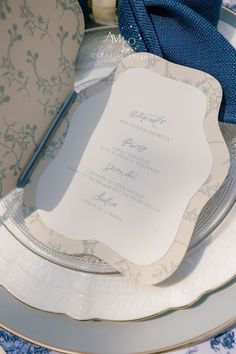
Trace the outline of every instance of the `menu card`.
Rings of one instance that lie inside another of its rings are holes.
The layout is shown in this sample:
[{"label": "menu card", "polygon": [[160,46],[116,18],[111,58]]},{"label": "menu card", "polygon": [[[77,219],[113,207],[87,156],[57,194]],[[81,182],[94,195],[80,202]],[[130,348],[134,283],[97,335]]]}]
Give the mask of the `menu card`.
[{"label": "menu card", "polygon": [[[228,152],[218,126],[218,113],[220,98],[214,109],[209,109],[210,96],[185,80],[194,75],[200,79],[205,73],[173,64],[152,55],[154,62],[150,70],[150,54],[137,54],[125,59],[107,85],[101,83],[93,88],[94,93],[90,96],[86,90],[86,99],[73,110],[69,129],[63,145],[56,157],[40,174],[35,191],[35,201],[38,217],[46,229],[53,231],[49,236],[60,243],[60,249],[66,254],[91,253],[103,259],[128,276],[149,283],[155,283],[171,275],[180,263],[187,249],[196,220],[190,220],[186,212],[194,207],[196,217],[209,199],[202,195],[201,190],[213,171],[217,176],[219,187],[227,175],[228,165],[219,173],[219,159],[227,160]],[[223,145],[220,158],[210,144],[209,131]],[[216,80],[207,76],[213,86],[221,98],[220,84]],[[38,235],[37,228],[31,220],[29,226]],[[175,73],[183,76],[182,80],[174,78]],[[167,69],[172,71],[172,75],[166,75]],[[99,91],[99,85],[104,87]]]}]

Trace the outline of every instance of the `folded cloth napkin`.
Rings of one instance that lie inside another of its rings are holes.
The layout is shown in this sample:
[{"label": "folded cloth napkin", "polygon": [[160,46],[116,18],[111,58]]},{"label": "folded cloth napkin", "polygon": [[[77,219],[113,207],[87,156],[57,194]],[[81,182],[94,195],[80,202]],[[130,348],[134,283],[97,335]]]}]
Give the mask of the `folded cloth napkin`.
[{"label": "folded cloth napkin", "polygon": [[119,27],[121,32],[124,37],[137,52],[143,51],[155,54],[175,63],[205,71],[215,77],[221,83],[224,94],[219,119],[225,122],[236,123],[236,51],[222,35],[218,31],[216,27],[219,19],[220,11],[222,0],[118,0]]},{"label": "folded cloth napkin", "polygon": [[87,0],[79,0],[80,5],[82,9],[84,16],[85,22],[87,25],[90,21],[89,10],[89,8]]}]

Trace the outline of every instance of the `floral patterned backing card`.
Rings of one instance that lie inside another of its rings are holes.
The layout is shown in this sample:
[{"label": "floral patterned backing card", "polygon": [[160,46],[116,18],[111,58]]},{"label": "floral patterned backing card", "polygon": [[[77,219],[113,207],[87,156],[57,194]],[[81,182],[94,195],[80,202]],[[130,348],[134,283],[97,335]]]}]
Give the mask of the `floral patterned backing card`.
[{"label": "floral patterned backing card", "polygon": [[[26,187],[23,199],[24,208],[27,212],[25,223],[27,230],[23,231],[28,233],[30,239],[34,238],[43,245],[46,245],[48,252],[54,252],[59,250],[62,254],[73,256],[80,254],[92,254],[104,260],[129,278],[138,280],[147,283],[158,283],[172,274],[176,269],[185,253],[197,218],[202,208],[218,189],[222,183],[228,172],[229,166],[229,154],[224,140],[220,132],[218,122],[218,111],[221,100],[221,90],[220,86],[216,80],[210,76],[202,72],[195,70],[189,69],[167,62],[161,58],[150,55],[137,54],[134,56],[125,58],[116,71],[115,78],[113,74],[99,83],[84,90],[79,93],[77,101],[67,118],[56,134],[52,142],[49,146],[33,175],[30,184]],[[204,128],[210,148],[212,152],[214,163],[211,174],[187,207],[181,222],[181,226],[176,236],[175,244],[164,257],[159,259],[159,261],[146,267],[140,266],[129,261],[103,244],[96,241],[89,240],[79,241],[73,241],[58,234],[44,224],[40,218],[36,202],[36,192],[39,179],[42,174],[57,155],[71,124],[72,114],[82,102],[95,95],[107,88],[128,68],[140,67],[140,59],[142,55],[146,58],[141,64],[150,70],[159,72],[163,76],[194,86],[204,93],[207,98],[208,104],[207,113],[204,124]],[[206,189],[211,190],[210,194],[205,192]],[[17,234],[17,226],[13,233]]]},{"label": "floral patterned backing card", "polygon": [[7,194],[16,184],[17,180],[44,131],[73,87],[74,81],[74,64],[84,33],[84,19],[78,0],[0,0],[0,31],[1,35],[0,48],[0,173],[0,198]]}]

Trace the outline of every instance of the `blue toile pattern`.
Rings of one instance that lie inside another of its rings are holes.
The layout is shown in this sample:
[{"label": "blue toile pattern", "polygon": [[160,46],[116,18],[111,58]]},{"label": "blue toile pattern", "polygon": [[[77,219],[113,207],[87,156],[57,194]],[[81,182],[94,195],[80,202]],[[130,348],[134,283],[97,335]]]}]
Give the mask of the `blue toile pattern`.
[{"label": "blue toile pattern", "polygon": [[23,2],[20,6],[21,14],[21,18],[25,20],[23,25],[25,29],[26,28],[28,33],[32,36],[34,36],[37,30],[40,34],[40,39],[42,39],[46,36],[48,36],[53,43],[53,39],[49,31],[49,20],[44,18],[44,17],[39,15],[37,16],[33,13],[31,9],[27,3],[26,0],[23,0]]},{"label": "blue toile pattern", "polygon": [[25,91],[30,98],[30,94],[29,91],[27,87],[29,76],[26,76],[23,71],[17,68],[12,57],[12,51],[17,42],[21,42],[23,38],[21,34],[18,31],[18,26],[14,23],[11,28],[8,29],[9,39],[7,51],[6,55],[2,57],[0,68],[2,69],[2,77],[5,81],[7,85],[9,88],[13,85],[17,85],[17,91],[20,92],[21,90],[25,90]]},{"label": "blue toile pattern", "polygon": [[11,11],[11,7],[9,5],[8,0],[0,0],[0,20],[5,20],[7,17],[8,13],[12,12]]},{"label": "blue toile pattern", "polygon": [[46,354],[50,353],[50,351],[41,347],[32,344],[1,329],[0,330],[0,344],[7,354]]},{"label": "blue toile pattern", "polygon": [[233,350],[235,347],[235,333],[232,331],[230,331],[225,333],[215,337],[216,338],[211,339],[210,344],[211,348],[216,352],[222,351],[221,350],[221,349],[225,349],[226,350],[228,354],[230,354],[230,350]]}]

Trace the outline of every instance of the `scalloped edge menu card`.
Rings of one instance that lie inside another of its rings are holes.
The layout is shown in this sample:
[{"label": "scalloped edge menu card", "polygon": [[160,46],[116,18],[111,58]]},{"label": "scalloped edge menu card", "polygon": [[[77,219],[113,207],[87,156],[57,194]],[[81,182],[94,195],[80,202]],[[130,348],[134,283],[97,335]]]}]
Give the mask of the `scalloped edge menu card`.
[{"label": "scalloped edge menu card", "polygon": [[[34,190],[33,202],[35,211],[26,219],[27,225],[34,236],[43,242],[49,243],[65,254],[73,256],[83,253],[92,254],[102,259],[130,278],[149,284],[155,284],[167,278],[177,269],[185,254],[198,216],[211,196],[202,192],[205,186],[214,183],[216,191],[224,181],[229,168],[229,154],[218,125],[218,113],[222,95],[220,84],[212,77],[205,73],[168,62],[151,54],[141,53],[126,57],[111,76],[83,92],[85,98],[76,103],[71,113],[70,124],[64,143],[57,155],[50,163],[41,167]],[[24,199],[27,200],[27,187]]]}]

